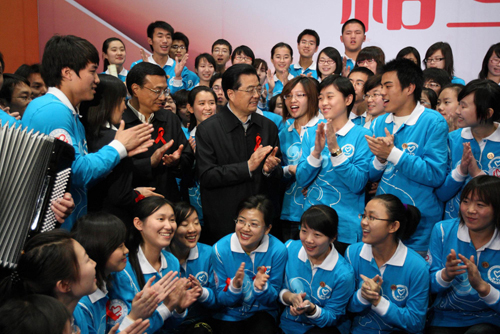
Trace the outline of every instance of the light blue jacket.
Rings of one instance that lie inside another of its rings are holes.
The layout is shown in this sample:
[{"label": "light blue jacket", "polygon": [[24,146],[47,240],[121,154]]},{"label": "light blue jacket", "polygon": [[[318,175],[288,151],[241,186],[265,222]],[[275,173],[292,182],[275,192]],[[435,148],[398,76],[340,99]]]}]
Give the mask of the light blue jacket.
[{"label": "light blue jacket", "polygon": [[[425,325],[429,296],[429,268],[424,259],[416,252],[399,242],[398,248],[390,260],[379,268],[373,256],[371,245],[362,243],[349,246],[346,252],[346,258],[353,267],[355,274],[357,290],[354,294],[349,304],[349,311],[355,313],[351,333],[388,333],[399,330],[411,333],[422,333]],[[361,296],[361,287],[364,281],[360,278],[361,274],[371,278],[380,275],[383,281],[380,293],[382,297],[379,304],[375,307]]]},{"label": "light blue jacket", "polygon": [[365,189],[368,179],[367,169],[372,156],[364,135],[372,135],[369,130],[348,121],[345,126],[336,133],[338,145],[344,153],[336,157],[332,157],[326,142],[319,161],[310,154],[314,149],[317,126],[308,128],[304,135],[302,142],[302,155],[296,171],[297,186],[308,187],[304,210],[314,205],[322,204],[327,205],[335,209],[339,217],[338,238],[340,242],[351,244],[361,240],[361,229],[358,215],[363,212],[365,204]]},{"label": "light blue jacket", "polygon": [[[240,245],[237,235],[233,233],[224,237],[214,245],[212,253],[212,262],[216,287],[217,302],[224,307],[219,313],[215,314],[214,318],[225,321],[238,321],[250,318],[257,312],[264,311],[277,318],[278,314],[278,295],[282,285],[287,257],[286,249],[283,243],[270,234],[264,236],[259,247],[247,255]],[[260,266],[265,266],[270,277],[263,290],[259,291],[254,287],[253,280]],[[245,262],[245,275],[242,288],[236,289],[232,284],[232,280],[242,262]],[[227,284],[229,278],[231,282]]]},{"label": "light blue jacket", "polygon": [[[476,250],[470,238],[469,229],[456,218],[437,223],[433,228],[428,256],[428,261],[430,265],[430,278],[431,292],[438,295],[432,308],[433,312],[431,326],[445,327],[470,326],[482,323],[490,323],[500,327],[500,234],[496,228],[492,238],[487,244]],[[441,276],[441,272],[445,266],[446,258],[452,249],[469,259],[473,255],[478,269],[482,279],[490,285],[490,294],[484,297],[480,297],[476,290],[472,288],[469,282],[467,272],[457,276],[450,282],[444,281]]]},{"label": "light blue jacket", "polygon": [[446,202],[445,211],[445,219],[457,218],[459,213],[460,197],[463,188],[471,179],[470,175],[464,176],[460,175],[458,171],[462,156],[464,143],[470,143],[471,149],[478,166],[486,174],[496,176],[500,176],[500,127],[488,137],[483,139],[480,145],[474,138],[470,128],[458,129],[448,134],[448,142],[451,158],[445,182],[436,191],[437,196],[441,201]]},{"label": "light blue jacket", "polygon": [[[394,147],[389,157],[386,165],[382,165],[375,156],[372,160],[369,171],[371,181],[380,181],[376,195],[388,193],[395,195],[404,203],[416,206],[421,211],[421,220],[414,235],[410,239],[405,241],[406,245],[415,250],[426,252],[428,247],[430,233],[434,224],[442,219],[444,205],[437,197],[435,189],[440,187],[446,177],[446,171],[448,163],[448,154],[447,143],[448,127],[445,119],[436,111],[424,108],[419,102],[410,116],[394,134]],[[385,127],[392,134],[394,125],[392,112],[378,117],[374,130],[375,137],[385,137]]]},{"label": "light blue jacket", "polygon": [[288,291],[298,294],[306,292],[306,298],[317,306],[316,312],[310,316],[303,314],[299,316],[293,316],[290,312],[290,306],[285,304],[286,308],[282,314],[280,326],[285,333],[304,333],[315,326],[321,328],[335,326],[343,333],[349,333],[349,323],[345,317],[347,304],[355,289],[353,267],[337,252],[332,243],[330,252],[320,265],[313,267],[300,240],[289,240],[286,244],[288,256],[284,286],[280,294],[280,299],[283,304],[283,294]]},{"label": "light blue jacket", "polygon": [[127,154],[125,147],[116,140],[105,146],[97,152],[89,154],[85,134],[85,130],[79,118],[79,114],[74,109],[65,95],[59,89],[51,87],[46,95],[37,98],[29,104],[23,116],[23,123],[26,127],[55,137],[72,145],[75,150],[75,159],[72,165],[72,173],[70,191],[76,206],[73,212],[65,221],[63,228],[70,230],[76,220],[87,213],[87,191],[88,187],[108,174]]}]

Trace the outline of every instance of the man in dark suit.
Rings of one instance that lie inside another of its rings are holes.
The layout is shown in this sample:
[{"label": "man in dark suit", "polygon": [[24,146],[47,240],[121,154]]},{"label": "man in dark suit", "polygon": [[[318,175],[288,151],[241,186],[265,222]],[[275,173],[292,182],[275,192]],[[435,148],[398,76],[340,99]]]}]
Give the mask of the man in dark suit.
[{"label": "man in dark suit", "polygon": [[251,65],[237,64],[227,69],[223,76],[222,85],[228,103],[219,113],[200,124],[197,129],[196,138],[196,156],[205,224],[203,231],[204,242],[213,243],[228,234],[234,232],[234,220],[237,215],[236,208],[240,201],[252,195],[259,194],[264,194],[276,201],[279,181],[282,176],[282,169],[279,165],[281,154],[279,147],[278,129],[272,121],[256,113],[261,88],[256,70]]}]

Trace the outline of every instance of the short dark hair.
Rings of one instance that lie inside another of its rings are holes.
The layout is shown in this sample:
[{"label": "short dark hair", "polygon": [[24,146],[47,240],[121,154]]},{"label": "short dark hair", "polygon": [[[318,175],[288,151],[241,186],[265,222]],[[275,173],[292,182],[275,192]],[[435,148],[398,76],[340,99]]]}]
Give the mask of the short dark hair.
[{"label": "short dark hair", "polygon": [[423,88],[422,90],[421,99],[423,95],[425,95],[427,96],[429,100],[431,105],[431,109],[436,110],[438,98],[438,96],[435,91],[429,88]]},{"label": "short dark hair", "polygon": [[1,69],[3,73],[5,70],[5,65],[3,57],[3,55],[0,51],[0,64],[2,68],[3,69]]},{"label": "short dark hair", "polygon": [[72,229],[72,237],[82,245],[91,259],[96,262],[96,271],[97,285],[102,291],[105,287],[105,283],[110,283],[110,277],[106,277],[106,264],[111,254],[125,242],[127,230],[125,224],[117,217],[109,213],[101,212],[94,212],[81,217],[78,219]]},{"label": "short dark hair", "polygon": [[212,55],[211,55],[208,53],[202,53],[195,58],[195,69],[197,69],[199,64],[202,59],[206,59],[209,63],[213,65],[215,71],[216,66],[216,62]]},{"label": "short dark hair", "polygon": [[172,36],[172,40],[175,41],[175,40],[179,40],[183,42],[186,48],[186,52],[190,51],[189,50],[189,40],[187,36],[184,33],[180,32],[175,32]]},{"label": "short dark hair", "polygon": [[371,90],[377,87],[382,85],[381,83],[381,79],[382,75],[380,74],[376,74],[368,78],[364,85],[364,93],[366,94]]},{"label": "short dark hair", "polygon": [[218,45],[224,45],[228,47],[229,49],[229,53],[231,56],[232,52],[232,47],[230,43],[227,40],[223,39],[218,39],[212,44],[212,48],[211,49],[213,53],[213,51],[215,46]]},{"label": "short dark hair", "polygon": [[[170,33],[170,34],[173,38],[174,31],[173,27],[171,25],[164,21],[157,21],[150,23],[147,28],[147,37],[153,39],[153,37],[155,29],[161,29],[165,30]],[[152,45],[150,45],[151,50],[154,51]]]},{"label": "short dark hair", "polygon": [[289,44],[283,42],[279,42],[272,47],[271,52],[271,59],[272,59],[277,48],[283,47],[287,48],[290,52],[290,57],[293,58],[293,50]]},{"label": "short dark hair", "polygon": [[277,99],[280,98],[281,98],[283,102],[283,100],[281,96],[281,94],[278,94],[274,96],[269,100],[268,107],[269,107],[269,111],[274,113],[275,107],[276,109]]},{"label": "short dark hair", "polygon": [[85,127],[87,139],[97,139],[100,135],[101,130],[105,128],[106,122],[111,123],[112,115],[117,106],[119,106],[127,95],[127,89],[121,80],[111,75],[103,74],[98,74],[100,82],[96,89],[96,92],[92,101],[82,101],[79,109],[85,121]]},{"label": "short dark hair", "polygon": [[264,60],[260,58],[258,58],[254,60],[253,65],[256,70],[258,70],[258,69],[261,64],[265,67],[266,71],[267,71],[269,67],[268,66],[267,62]]},{"label": "short dark hair", "polygon": [[354,18],[348,20],[343,24],[342,29],[342,35],[344,31],[346,26],[349,24],[356,23],[361,25],[364,33],[366,32],[366,29],[364,24],[361,20]]},{"label": "short dark hair", "polygon": [[483,60],[482,65],[481,71],[479,73],[479,79],[486,79],[488,75],[488,64],[490,59],[494,52],[497,57],[500,57],[500,43],[496,43],[489,48]]},{"label": "short dark hair", "polygon": [[219,72],[215,72],[211,79],[210,80],[209,87],[212,88],[216,80],[221,79],[222,79],[223,75]]},{"label": "short dark hair", "polygon": [[[308,99],[306,115],[309,120],[318,114],[318,90],[319,84],[317,80],[313,78],[305,76],[297,76],[288,82],[284,87],[282,91],[281,96],[283,97],[290,93],[297,84],[302,84],[305,93]],[[283,120],[285,121],[291,116],[286,106],[283,110]]]},{"label": "short dark hair", "polygon": [[19,75],[29,80],[29,76],[32,74],[41,74],[41,68],[40,64],[36,63],[36,64],[29,65],[27,64],[23,64],[16,70],[14,74]]},{"label": "short dark hair", "polygon": [[369,78],[375,74],[369,69],[365,67],[354,67],[350,72],[348,75],[348,79],[352,73],[356,73],[357,72],[362,73],[367,75],[368,77]]},{"label": "short dark hair", "polygon": [[1,88],[0,89],[0,99],[10,104],[12,100],[12,95],[16,86],[20,84],[26,84],[29,88],[30,84],[28,80],[28,79],[22,76],[14,74],[10,74],[6,73],[5,75],[4,73],[4,82]]},{"label": "short dark hair", "polygon": [[440,50],[443,55],[445,63],[444,69],[452,78],[454,75],[454,63],[452,50],[450,45],[446,42],[436,42],[428,48],[425,55],[424,64],[427,69],[427,59],[433,55],[436,51]]},{"label": "short dark hair", "polygon": [[62,70],[67,67],[74,71],[79,76],[80,71],[86,68],[89,63],[99,65],[99,55],[97,49],[88,41],[82,38],[76,36],[70,35],[63,36],[59,35],[55,35],[46,43],[42,60],[42,67],[41,74],[44,81],[48,87],[57,87],[61,85],[62,81]]},{"label": "short dark hair", "polygon": [[190,92],[185,89],[180,89],[182,90],[179,90],[172,95],[172,97],[175,101],[176,107],[178,109],[184,106],[185,107],[188,102],[188,97],[189,93]]},{"label": "short dark hair", "polygon": [[332,47],[327,47],[323,49],[318,53],[318,55],[316,65],[317,66],[316,70],[319,78],[323,79],[323,74],[322,74],[318,65],[321,54],[324,53],[326,56],[335,61],[336,65],[336,68],[333,74],[341,74],[343,61],[341,56],[339,52],[336,48]]},{"label": "short dark hair", "polygon": [[333,85],[346,99],[350,95],[354,96],[351,104],[347,106],[347,115],[348,117],[354,105],[354,102],[356,98],[354,87],[349,79],[336,74],[328,76],[320,83],[319,87],[318,92],[320,92],[328,86]]},{"label": "short dark hair", "polygon": [[[493,222],[497,230],[500,229],[500,178],[488,175],[481,175],[471,179],[465,186],[462,191],[460,197],[460,204],[470,195],[475,195],[486,204],[492,206],[494,213]],[[459,209],[460,224],[464,224],[464,220]]]},{"label": "short dark hair", "polygon": [[226,99],[230,99],[227,94],[227,90],[231,89],[232,90],[238,90],[241,86],[240,75],[255,75],[259,81],[259,79],[256,70],[253,66],[246,64],[237,64],[229,67],[224,73],[222,77],[222,86]]},{"label": "short dark hair", "polygon": [[63,333],[67,323],[71,322],[72,316],[64,304],[53,297],[38,294],[34,294],[9,300],[0,308],[0,333],[19,334],[58,333]]},{"label": "short dark hair", "polygon": [[267,227],[272,224],[274,211],[274,206],[271,200],[264,195],[253,195],[245,199],[240,202],[237,208],[237,215],[242,211],[246,209],[250,210],[251,209],[255,209],[259,211],[263,214],[265,226]]},{"label": "short dark hair", "polygon": [[[117,41],[121,42],[125,49],[125,45],[122,40],[116,37],[110,37],[103,42],[102,51],[105,55],[107,53],[109,46],[113,41]],[[104,58],[103,63],[103,71],[106,71],[108,68],[109,64],[109,60],[106,58]]]},{"label": "short dark hair", "polygon": [[423,73],[424,85],[426,81],[431,80],[437,83],[441,86],[441,89],[445,86],[451,83],[452,78],[451,77],[444,69],[432,68],[428,68],[424,70],[423,69]]},{"label": "short dark hair", "polygon": [[145,62],[140,62],[131,68],[131,69],[127,75],[126,86],[127,84],[127,89],[130,95],[133,96],[132,85],[135,84],[139,85],[141,87],[144,85],[146,76],[149,75],[158,76],[162,76],[166,78],[166,75],[163,69],[157,65],[151,63]]},{"label": "short dark hair", "polygon": [[[189,203],[184,201],[179,202],[175,203],[174,207],[175,217],[177,224],[179,225],[193,214],[193,213],[197,212],[195,207]],[[174,234],[174,239],[176,235],[177,234]]]},{"label": "short dark hair", "polygon": [[411,237],[416,230],[421,218],[421,214],[418,208],[412,205],[402,203],[400,199],[394,195],[390,194],[382,194],[374,197],[372,200],[378,200],[382,202],[385,207],[387,215],[390,222],[399,221],[400,225],[399,229],[395,233],[395,237],[401,240],[405,240]]},{"label": "short dark hair", "polygon": [[419,51],[415,48],[411,46],[409,46],[404,48],[399,51],[396,57],[396,59],[403,59],[405,55],[412,54],[416,57],[417,63],[419,66],[421,62],[421,59]]},{"label": "short dark hair", "polygon": [[298,35],[297,40],[298,45],[304,35],[309,35],[313,36],[316,40],[316,46],[319,47],[320,43],[320,38],[318,34],[315,30],[309,29],[305,29]]},{"label": "short dark hair", "polygon": [[[476,109],[476,114],[477,118],[480,123],[490,123],[497,122],[500,118],[500,86],[494,82],[490,80],[475,79],[468,83],[458,95],[458,100],[460,101],[470,94],[474,93],[474,102]],[[493,115],[488,119],[488,109],[493,109]]]},{"label": "short dark hair", "polygon": [[396,72],[399,81],[402,89],[407,88],[412,84],[416,87],[413,94],[415,103],[420,101],[424,81],[423,78],[423,72],[419,65],[415,64],[413,61],[406,59],[394,59],[387,63],[383,68],[383,74],[394,71]]},{"label": "short dark hair", "polygon": [[385,63],[385,55],[382,49],[376,46],[367,46],[369,47],[362,48],[359,53],[356,59],[356,63],[356,67],[360,67],[357,64],[357,63],[362,61],[374,59],[376,61],[377,65],[376,74],[380,74]]},{"label": "short dark hair", "polygon": [[320,232],[329,238],[332,239],[336,238],[338,234],[338,222],[339,220],[337,212],[332,208],[328,206],[324,205],[313,205],[302,214],[300,221],[300,225],[306,225],[310,228]]},{"label": "short dark hair", "polygon": [[245,45],[240,45],[242,46],[238,46],[231,55],[231,62],[234,63],[234,58],[238,55],[243,54],[252,59],[252,64],[255,59],[255,56],[253,52],[249,47]]}]

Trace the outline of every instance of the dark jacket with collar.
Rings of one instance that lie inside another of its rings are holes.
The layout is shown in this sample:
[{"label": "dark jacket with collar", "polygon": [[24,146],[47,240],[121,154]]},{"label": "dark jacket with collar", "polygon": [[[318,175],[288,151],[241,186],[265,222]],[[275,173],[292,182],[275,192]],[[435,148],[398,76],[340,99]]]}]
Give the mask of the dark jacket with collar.
[{"label": "dark jacket with collar", "polygon": [[[156,142],[145,152],[137,155],[133,157],[134,167],[134,187],[145,186],[156,187],[155,192],[162,194],[167,199],[171,201],[176,202],[182,199],[188,200],[188,197],[182,196],[175,178],[187,179],[192,177],[192,169],[194,161],[194,154],[181,128],[181,124],[178,117],[169,111],[163,109],[155,112],[152,123],[154,130],[150,137]],[[173,145],[167,150],[165,154],[171,154],[177,150],[181,144],[184,145],[178,166],[174,167],[166,167],[161,160],[157,168],[152,168],[150,158],[157,149],[168,143],[172,138],[174,141]],[[141,122],[127,104],[123,117],[126,129],[141,124]],[[163,136],[160,135],[163,129]],[[163,138],[164,142],[160,139]]]},{"label": "dark jacket with collar", "polygon": [[[272,121],[256,113],[252,114],[246,131],[238,118],[225,106],[219,113],[206,120],[197,127],[196,138],[196,155],[200,185],[201,197],[205,223],[203,233],[208,242],[213,243],[228,234],[234,232],[234,220],[237,214],[237,205],[244,199],[252,195],[264,194],[276,202],[279,182],[282,176],[282,169],[279,165],[269,176],[265,176],[262,171],[265,159],[255,171],[250,175],[248,167],[248,161],[259,143],[264,146],[270,145],[278,148],[277,157],[281,158],[279,147],[278,129]],[[278,202],[274,207],[279,208]]]}]

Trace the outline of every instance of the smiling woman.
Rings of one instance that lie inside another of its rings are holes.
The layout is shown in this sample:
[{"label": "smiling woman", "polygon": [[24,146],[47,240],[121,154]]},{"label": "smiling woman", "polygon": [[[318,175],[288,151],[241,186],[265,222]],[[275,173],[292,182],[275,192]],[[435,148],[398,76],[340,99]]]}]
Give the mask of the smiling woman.
[{"label": "smiling woman", "polygon": [[431,293],[437,293],[437,297],[432,308],[434,315],[432,319],[430,333],[443,333],[451,328],[457,333],[465,333],[468,329],[480,333],[498,333],[500,329],[500,320],[498,316],[500,309],[499,291],[500,287],[500,254],[499,250],[500,238],[498,231],[500,227],[500,179],[494,176],[482,175],[472,179],[464,188],[460,197],[460,218],[446,220],[436,224],[432,232],[428,258],[431,276]]},{"label": "smiling woman", "polygon": [[211,261],[214,267],[217,299],[222,307],[215,315],[216,333],[276,333],[276,320],[278,313],[277,297],[282,284],[286,259],[286,250],[283,244],[273,236],[269,235],[273,214],[273,203],[263,195],[256,195],[245,199],[239,204],[235,221],[235,233],[226,236],[216,243],[213,248]]}]

